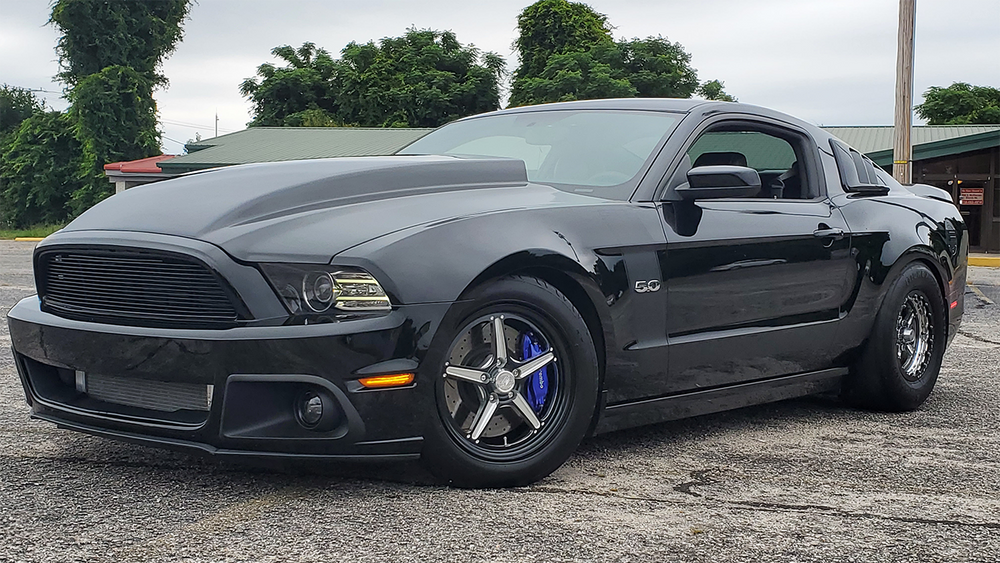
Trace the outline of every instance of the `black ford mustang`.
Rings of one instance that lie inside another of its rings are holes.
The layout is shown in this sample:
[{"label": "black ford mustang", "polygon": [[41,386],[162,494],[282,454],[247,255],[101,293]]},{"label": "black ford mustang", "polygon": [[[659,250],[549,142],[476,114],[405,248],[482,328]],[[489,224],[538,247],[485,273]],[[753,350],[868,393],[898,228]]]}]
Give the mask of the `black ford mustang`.
[{"label": "black ford mustang", "polygon": [[8,314],[16,363],[34,417],[71,429],[152,445],[187,448],[224,456],[363,459],[424,459],[438,476],[460,486],[506,486],[532,482],[556,470],[588,434],[820,392],[838,392],[852,404],[886,410],[914,410],[926,399],[936,381],[944,352],[962,318],[967,252],[966,228],[948,193],[924,186],[903,187],[864,156],[817,128],[776,112],[741,104],[672,100],[636,99],[566,103],[502,111],[458,121],[436,130],[392,157],[349,158],[249,165],[208,171],[129,190],[98,205],[38,246],[33,257],[38,295],[19,302]]}]

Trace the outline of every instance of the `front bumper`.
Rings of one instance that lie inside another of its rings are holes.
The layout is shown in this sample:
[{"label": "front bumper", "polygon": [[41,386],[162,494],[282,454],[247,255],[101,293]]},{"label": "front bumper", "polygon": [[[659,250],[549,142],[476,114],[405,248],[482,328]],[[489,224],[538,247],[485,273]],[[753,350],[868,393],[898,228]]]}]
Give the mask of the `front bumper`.
[{"label": "front bumper", "polygon": [[[223,330],[194,330],[133,327],[69,320],[41,311],[37,297],[28,297],[7,313],[14,355],[33,417],[70,429],[149,445],[190,450],[219,456],[272,458],[403,459],[419,457],[424,427],[435,413],[431,386],[418,367],[449,304],[402,305],[385,316],[313,325],[279,326],[248,326]],[[73,389],[72,373],[98,374],[117,378],[211,386],[210,405],[204,413],[167,413],[102,402]],[[339,410],[336,427],[315,432],[295,423],[292,397],[301,388],[326,389]],[[418,373],[414,383],[405,387],[375,390],[363,389],[356,381],[361,376],[404,370]]]}]

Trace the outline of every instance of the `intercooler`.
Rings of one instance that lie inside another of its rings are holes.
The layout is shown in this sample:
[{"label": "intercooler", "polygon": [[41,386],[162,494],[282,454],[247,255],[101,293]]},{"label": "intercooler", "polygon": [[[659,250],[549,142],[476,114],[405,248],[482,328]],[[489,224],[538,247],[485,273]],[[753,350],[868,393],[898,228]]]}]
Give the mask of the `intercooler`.
[{"label": "intercooler", "polygon": [[129,377],[120,377],[96,374],[87,374],[77,371],[77,388],[93,398],[110,403],[164,412],[174,412],[182,410],[209,411],[211,407],[213,391],[212,385],[177,382],[156,381]]}]

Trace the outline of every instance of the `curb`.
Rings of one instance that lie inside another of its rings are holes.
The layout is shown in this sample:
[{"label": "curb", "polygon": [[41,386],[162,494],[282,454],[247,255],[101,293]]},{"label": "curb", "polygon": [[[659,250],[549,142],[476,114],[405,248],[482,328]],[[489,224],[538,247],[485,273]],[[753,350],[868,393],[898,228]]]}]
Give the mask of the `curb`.
[{"label": "curb", "polygon": [[42,241],[45,237],[15,237],[13,240],[16,242],[38,242]]},{"label": "curb", "polygon": [[970,256],[968,259],[968,266],[989,267],[1000,268],[1000,256],[991,257],[981,256],[975,256],[977,257]]}]

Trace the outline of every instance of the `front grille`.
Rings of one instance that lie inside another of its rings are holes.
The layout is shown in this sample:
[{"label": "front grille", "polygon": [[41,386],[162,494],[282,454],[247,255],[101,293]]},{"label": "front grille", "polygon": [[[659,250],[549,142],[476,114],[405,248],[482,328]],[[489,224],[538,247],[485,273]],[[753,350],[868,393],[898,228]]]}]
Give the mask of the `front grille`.
[{"label": "front grille", "polygon": [[95,399],[111,403],[164,412],[175,412],[181,410],[209,411],[211,406],[213,385],[158,381],[91,374],[86,374],[84,382],[86,394]]},{"label": "front grille", "polygon": [[104,248],[80,250],[55,250],[39,253],[36,265],[36,277],[43,310],[67,318],[129,325],[198,328],[218,328],[234,326],[240,315],[237,309],[238,300],[220,277],[200,261],[180,254],[129,249]]}]

